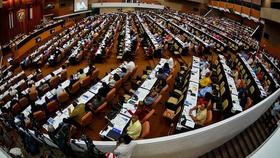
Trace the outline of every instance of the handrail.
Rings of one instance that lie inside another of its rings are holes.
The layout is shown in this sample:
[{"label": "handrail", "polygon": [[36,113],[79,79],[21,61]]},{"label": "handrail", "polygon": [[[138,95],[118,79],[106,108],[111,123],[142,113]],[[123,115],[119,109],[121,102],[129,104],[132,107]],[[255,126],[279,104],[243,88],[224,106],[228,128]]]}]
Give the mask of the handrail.
[{"label": "handrail", "polygon": [[210,9],[204,16],[205,17],[214,9]]},{"label": "handrail", "polygon": [[259,24],[250,36],[251,36],[251,37],[255,34],[258,29],[259,29],[260,25]]},{"label": "handrail", "polygon": [[[201,128],[191,131],[183,133],[167,136],[155,138],[140,140],[136,140],[137,145],[134,152],[133,157],[138,158],[145,157],[150,158],[158,158],[169,157],[180,158],[183,154],[185,158],[186,157],[196,157],[210,151],[223,144],[241,132],[257,120],[271,105],[280,95],[280,89],[279,89],[257,104],[241,113],[235,115],[229,118],[205,127]],[[115,148],[116,142],[114,141],[93,141],[97,148],[105,152],[111,151]],[[87,146],[83,143],[85,142],[77,140],[75,143],[83,147]],[[79,149],[74,145],[72,145],[72,148],[77,151],[82,151]],[[51,146],[57,147],[53,143],[48,141],[47,143]],[[44,134],[45,138],[49,139],[48,135]]]}]

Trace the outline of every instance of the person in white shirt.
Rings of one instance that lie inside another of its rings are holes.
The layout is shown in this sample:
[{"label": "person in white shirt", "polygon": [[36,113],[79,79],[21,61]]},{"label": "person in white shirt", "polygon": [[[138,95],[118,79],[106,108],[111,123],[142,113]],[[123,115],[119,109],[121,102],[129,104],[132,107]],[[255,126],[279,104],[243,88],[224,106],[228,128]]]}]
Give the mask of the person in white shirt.
[{"label": "person in white shirt", "polygon": [[173,68],[174,64],[174,62],[173,58],[171,58],[168,60],[169,68]]},{"label": "person in white shirt", "polygon": [[118,142],[117,145],[116,149],[114,151],[115,156],[118,158],[131,158],[133,153],[133,151],[136,145],[136,143],[131,141],[132,139],[127,135],[125,135],[121,137]]},{"label": "person in white shirt", "polygon": [[132,61],[128,62],[129,63],[125,62],[126,66],[126,69],[129,71],[127,72],[132,72],[135,67],[135,63]]},{"label": "person in white shirt", "polygon": [[56,96],[58,96],[62,94],[63,94],[64,90],[61,86],[60,84],[56,90]]},{"label": "person in white shirt", "polygon": [[13,97],[14,96],[17,94],[17,90],[12,88],[10,88],[9,91],[9,95]]}]

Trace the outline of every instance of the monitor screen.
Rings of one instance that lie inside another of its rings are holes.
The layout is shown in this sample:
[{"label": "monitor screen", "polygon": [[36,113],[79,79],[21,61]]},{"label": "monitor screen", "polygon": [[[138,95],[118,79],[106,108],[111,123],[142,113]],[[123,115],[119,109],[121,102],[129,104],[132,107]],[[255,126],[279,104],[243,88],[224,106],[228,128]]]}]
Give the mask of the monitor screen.
[{"label": "monitor screen", "polygon": [[74,12],[76,12],[88,10],[88,0],[74,0]]}]

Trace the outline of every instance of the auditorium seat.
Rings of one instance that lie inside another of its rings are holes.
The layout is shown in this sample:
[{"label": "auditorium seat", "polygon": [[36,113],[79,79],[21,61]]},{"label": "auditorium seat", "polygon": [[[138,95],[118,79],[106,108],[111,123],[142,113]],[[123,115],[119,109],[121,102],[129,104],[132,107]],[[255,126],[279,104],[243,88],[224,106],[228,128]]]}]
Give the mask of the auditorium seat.
[{"label": "auditorium seat", "polygon": [[98,77],[99,73],[99,69],[96,69],[92,72],[91,79],[94,80]]},{"label": "auditorium seat", "polygon": [[52,101],[48,103],[47,104],[47,108],[49,110],[47,111],[51,113],[56,111],[58,108],[58,102],[55,100]]},{"label": "auditorium seat", "polygon": [[81,123],[82,128],[84,128],[92,123],[93,119],[93,115],[92,112],[87,112],[81,119],[80,125]]},{"label": "auditorium seat", "polygon": [[38,97],[38,91],[31,91],[33,92],[29,92],[29,97],[31,101],[36,101]]},{"label": "auditorium seat", "polygon": [[25,108],[29,103],[28,98],[24,97],[22,97],[19,101],[19,103],[21,107],[21,108]]},{"label": "auditorium seat", "polygon": [[33,117],[36,121],[41,122],[45,120],[46,118],[45,112],[44,112],[40,110],[41,111],[37,111],[33,113]]},{"label": "auditorium seat", "polygon": [[141,134],[139,139],[143,139],[147,137],[150,133],[151,130],[150,123],[149,121],[145,121],[142,125],[142,129]]},{"label": "auditorium seat", "polygon": [[106,101],[109,103],[111,103],[113,100],[116,94],[116,88],[113,88],[113,90],[112,88],[106,96]]},{"label": "auditorium seat", "polygon": [[152,108],[158,106],[159,106],[160,102],[161,104],[162,99],[162,95],[159,95],[151,106]]},{"label": "auditorium seat", "polygon": [[91,77],[90,76],[86,76],[81,82],[81,87],[84,88],[85,88],[91,84]]},{"label": "auditorium seat", "polygon": [[69,99],[69,94],[68,93],[64,91],[61,95],[57,96],[57,98],[59,102],[60,103],[64,103],[68,101]]},{"label": "auditorium seat", "polygon": [[69,94],[74,94],[78,92],[80,89],[80,84],[81,86],[80,81],[76,81],[72,86],[72,87],[69,92],[71,93]]},{"label": "auditorium seat", "polygon": [[103,111],[107,105],[107,101],[106,101],[100,105],[96,110],[96,112],[103,112]]},{"label": "auditorium seat", "polygon": [[59,78],[60,77],[56,76],[52,78],[51,78],[49,82],[50,87],[52,88],[56,88],[58,85],[60,81],[59,82]]},{"label": "auditorium seat", "polygon": [[140,121],[143,122],[148,121],[153,114],[155,113],[155,109],[151,109],[153,110],[150,110],[148,114],[144,115],[146,116]]}]

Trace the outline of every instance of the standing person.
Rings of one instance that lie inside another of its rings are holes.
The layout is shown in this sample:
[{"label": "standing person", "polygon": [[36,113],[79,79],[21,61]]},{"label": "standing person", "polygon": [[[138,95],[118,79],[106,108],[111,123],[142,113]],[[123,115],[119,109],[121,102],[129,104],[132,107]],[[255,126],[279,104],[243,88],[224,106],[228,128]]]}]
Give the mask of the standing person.
[{"label": "standing person", "polygon": [[123,135],[125,136],[120,137],[119,141],[117,142],[117,146],[115,150],[114,151],[115,156],[118,158],[131,158],[132,156],[133,151],[136,145],[136,143],[131,141],[133,140],[127,135]]}]

